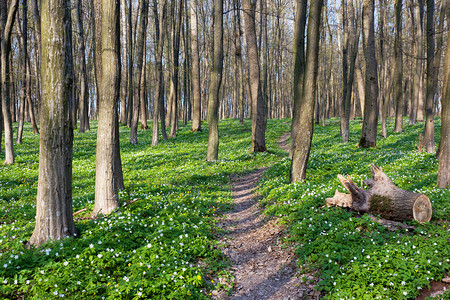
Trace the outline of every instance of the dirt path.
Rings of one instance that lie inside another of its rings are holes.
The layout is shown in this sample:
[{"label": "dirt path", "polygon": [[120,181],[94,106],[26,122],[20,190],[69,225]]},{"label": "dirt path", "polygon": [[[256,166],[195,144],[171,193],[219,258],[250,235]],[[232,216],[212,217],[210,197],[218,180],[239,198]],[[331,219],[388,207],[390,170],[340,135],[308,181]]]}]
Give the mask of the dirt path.
[{"label": "dirt path", "polygon": [[[284,246],[281,240],[284,234],[284,228],[276,219],[265,216],[258,204],[258,200],[255,192],[257,183],[263,173],[268,168],[264,168],[234,180],[233,185],[233,194],[236,202],[233,210],[225,214],[219,225],[229,233],[220,239],[222,243],[226,243],[224,254],[231,260],[235,286],[233,294],[227,297],[223,292],[215,295],[214,299],[316,299],[312,285],[303,283],[301,278],[295,276],[298,270],[293,250]],[[280,139],[279,143],[280,147],[286,146],[286,140],[289,134],[285,134]]]}]

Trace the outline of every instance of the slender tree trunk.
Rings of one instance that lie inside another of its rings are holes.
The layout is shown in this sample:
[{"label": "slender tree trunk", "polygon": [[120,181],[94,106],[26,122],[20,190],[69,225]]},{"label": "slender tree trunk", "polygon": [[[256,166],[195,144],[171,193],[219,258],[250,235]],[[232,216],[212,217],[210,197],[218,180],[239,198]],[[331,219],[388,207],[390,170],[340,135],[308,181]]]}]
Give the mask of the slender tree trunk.
[{"label": "slender tree trunk", "polygon": [[6,0],[1,0],[1,9],[9,13],[2,15],[7,17],[6,19],[0,21],[1,25],[0,27],[1,43],[1,70],[0,74],[1,82],[1,92],[2,110],[5,139],[5,159],[4,164],[13,164],[15,160],[14,153],[12,120],[10,108],[10,72],[9,67],[11,47],[11,36],[16,13],[18,8],[18,0],[13,0],[7,6]]},{"label": "slender tree trunk", "polygon": [[425,80],[424,63],[422,59],[425,55],[423,45],[425,44],[424,39],[424,4],[423,0],[418,0],[415,9],[415,13],[418,24],[417,27],[417,47],[418,45],[417,54],[418,59],[417,62],[416,71],[418,78],[419,85],[418,89],[417,100],[417,106],[416,121],[423,122],[424,118],[424,82]]},{"label": "slender tree trunk", "polygon": [[192,132],[201,131],[201,99],[200,76],[200,64],[198,42],[198,7],[197,9],[198,4],[197,0],[191,0],[190,5],[190,31],[191,37],[192,59],[191,77],[192,79],[193,105],[193,113]]},{"label": "slender tree trunk", "polygon": [[363,36],[364,54],[366,63],[365,86],[365,103],[363,125],[362,127],[361,138],[358,146],[363,148],[376,147],[377,124],[378,116],[378,107],[377,103],[378,93],[378,85],[377,64],[375,52],[374,21],[374,11],[375,9],[374,0],[363,0]]},{"label": "slender tree trunk", "polygon": [[146,49],[145,40],[144,42],[144,48],[142,62],[143,63],[139,80],[140,88],[139,88],[140,110],[140,115],[141,129],[145,129],[144,130],[148,129],[147,118],[148,113],[147,112],[148,109],[146,93]]},{"label": "slender tree trunk", "polygon": [[427,52],[427,69],[426,92],[425,112],[426,116],[424,134],[422,144],[427,153],[435,153],[436,151],[435,147],[434,124],[434,118],[433,107],[435,92],[435,76],[437,76],[434,64],[435,53],[434,26],[434,0],[426,0],[427,10],[427,23],[426,30]]},{"label": "slender tree trunk", "polygon": [[89,122],[88,110],[89,92],[87,80],[87,76],[85,54],[85,48],[84,33],[81,6],[83,1],[79,0],[77,2],[77,20],[79,35],[80,44],[79,47],[80,80],[79,113],[80,123],[79,132],[81,133],[86,131],[90,129]]},{"label": "slender tree trunk", "polygon": [[26,96],[27,74],[26,70],[27,58],[27,35],[23,34],[27,32],[27,0],[22,0],[22,26],[19,22],[17,27],[19,35],[20,41],[19,55],[21,62],[22,79],[20,95],[20,105],[18,109],[18,126],[16,140],[16,144],[21,144],[22,140],[23,132],[24,119],[24,115],[26,108]]},{"label": "slender tree trunk", "polygon": [[[310,152],[313,133],[313,124],[314,102],[316,91],[316,87],[318,68],[318,58],[320,34],[320,23],[323,0],[315,0],[310,2],[310,7],[307,34],[307,42],[306,61],[302,94],[298,95],[301,99],[297,108],[300,110],[297,137],[296,135],[290,174],[290,181],[293,182],[304,180],[306,177],[306,170]],[[294,77],[298,75],[298,70],[294,69]],[[299,29],[298,23],[295,29]],[[294,66],[300,66],[296,62]],[[298,18],[296,21],[299,22]]]},{"label": "slender tree trunk", "polygon": [[95,191],[95,200],[93,212],[94,216],[98,214],[109,214],[119,206],[118,199],[118,194],[119,186],[118,177],[122,177],[122,168],[118,169],[117,158],[120,162],[120,150],[115,149],[115,141],[118,140],[118,119],[117,110],[120,91],[120,31],[119,27],[120,13],[120,4],[119,0],[101,0],[102,14],[101,20],[102,32],[109,33],[102,36],[101,51],[102,55],[101,86],[106,86],[109,88],[102,90],[100,95],[97,137],[96,176]]},{"label": "slender tree trunk", "polygon": [[394,85],[396,108],[396,114],[395,121],[394,132],[402,132],[403,118],[404,102],[404,98],[402,93],[403,73],[402,45],[402,22],[401,18],[402,4],[402,0],[395,0],[395,28],[394,57],[395,62],[394,79]]},{"label": "slender tree trunk", "polygon": [[245,22],[244,30],[246,38],[249,63],[249,74],[251,90],[252,118],[252,144],[250,152],[262,152],[266,151],[265,138],[266,122],[265,109],[260,78],[260,72],[255,23],[255,4],[252,4],[252,0],[243,0],[244,24]]},{"label": "slender tree trunk", "polygon": [[[161,8],[161,13],[159,12],[158,5],[158,1],[154,0],[153,9],[155,18],[156,42],[155,62],[156,84],[156,88],[154,102],[153,125],[152,142],[152,146],[156,146],[159,142],[158,129],[158,121],[161,120],[161,127],[165,126],[164,105],[164,77],[162,63],[162,54],[164,46],[164,38],[165,28],[164,24],[166,8],[166,1],[164,0],[159,4]],[[162,134],[165,135],[165,129]],[[167,139],[167,134],[164,138]],[[161,18],[159,17],[161,14]]]},{"label": "slender tree trunk", "polygon": [[128,82],[127,93],[128,93],[127,97],[128,101],[127,106],[127,127],[131,127],[133,112],[134,105],[133,96],[133,47],[132,43],[133,39],[132,28],[132,2],[133,1],[129,0],[129,4],[127,18],[128,27],[127,41],[128,63]]},{"label": "slender tree trunk", "polygon": [[294,46],[294,90],[293,109],[291,129],[291,135],[290,154],[292,157],[294,149],[296,137],[298,133],[300,124],[299,121],[301,111],[299,109],[302,98],[304,85],[305,67],[306,62],[305,59],[305,31],[306,27],[307,5],[307,0],[297,0],[297,5],[295,25]]},{"label": "slender tree trunk", "polygon": [[122,63],[123,65],[121,79],[121,87],[120,108],[120,123],[125,124],[127,123],[127,104],[128,78],[128,58],[127,35],[127,11],[126,0],[121,0],[121,35],[122,45],[121,43],[122,51]]},{"label": "slender tree trunk", "polygon": [[169,137],[175,137],[178,124],[178,109],[179,101],[178,96],[179,80],[178,76],[179,72],[179,59],[180,39],[182,16],[183,4],[183,0],[179,0],[178,4],[178,8],[176,14],[176,21],[174,29],[172,53],[172,59],[173,67],[171,77],[170,95],[169,95],[171,106],[170,129]]},{"label": "slender tree trunk", "polygon": [[206,161],[216,161],[218,158],[219,137],[218,132],[218,124],[219,94],[222,80],[223,60],[223,1],[219,0],[214,0],[214,45],[213,68],[212,67],[210,86],[208,100],[208,114],[207,118],[208,126],[208,144]]},{"label": "slender tree trunk", "polygon": [[131,127],[130,144],[138,144],[137,133],[138,125],[139,121],[141,104],[140,96],[141,86],[140,81],[144,67],[143,68],[146,31],[146,27],[148,18],[148,1],[144,0],[141,3],[141,11],[140,15],[139,24],[138,35],[136,44],[137,48],[136,53],[137,60],[136,67],[136,77],[137,81],[135,89],[135,97],[133,103],[133,114]]},{"label": "slender tree trunk", "polygon": [[71,35],[70,4],[68,0],[57,0],[51,1],[41,0],[42,12],[41,16],[42,32],[42,59],[41,63],[42,89],[42,99],[40,119],[41,128],[39,154],[39,173],[36,212],[36,225],[28,244],[38,246],[50,240],[56,240],[75,235],[76,231],[72,215],[72,169],[73,135],[71,112],[73,75]]}]

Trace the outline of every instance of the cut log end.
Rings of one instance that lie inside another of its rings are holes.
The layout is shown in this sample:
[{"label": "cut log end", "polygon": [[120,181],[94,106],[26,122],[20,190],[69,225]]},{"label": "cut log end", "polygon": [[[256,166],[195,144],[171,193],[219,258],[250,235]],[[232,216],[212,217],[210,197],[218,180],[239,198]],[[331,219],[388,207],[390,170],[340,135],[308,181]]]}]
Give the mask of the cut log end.
[{"label": "cut log end", "polygon": [[430,222],[432,215],[432,207],[430,199],[425,195],[421,194],[415,201],[413,205],[413,218],[420,223]]}]

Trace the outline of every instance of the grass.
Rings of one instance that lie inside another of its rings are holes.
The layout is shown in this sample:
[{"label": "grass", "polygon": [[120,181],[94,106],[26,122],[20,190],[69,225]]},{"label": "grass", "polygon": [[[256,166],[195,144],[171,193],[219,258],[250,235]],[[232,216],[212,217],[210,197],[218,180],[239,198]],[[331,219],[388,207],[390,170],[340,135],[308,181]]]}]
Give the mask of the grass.
[{"label": "grass", "polygon": [[[440,280],[450,269],[450,191],[436,188],[437,161],[434,155],[417,152],[416,145],[423,125],[407,126],[403,134],[390,134],[385,140],[378,136],[378,149],[360,149],[356,147],[361,127],[361,120],[351,121],[350,143],[340,143],[338,119],[330,119],[324,128],[316,125],[306,181],[302,183],[288,184],[290,161],[277,144],[279,136],[290,129],[287,120],[269,120],[266,134],[268,153],[249,154],[251,125],[248,119],[242,127],[237,120],[224,120],[219,123],[219,162],[206,162],[207,132],[192,133],[189,126],[181,126],[176,137],[151,148],[151,130],[138,132],[139,145],[128,144],[130,130],[124,126],[120,128],[125,188],[120,194],[121,203],[138,200],[110,215],[93,220],[85,219],[94,207],[96,122],[91,123],[92,131],[82,134],[75,132],[73,170],[73,195],[74,211],[87,208],[86,212],[76,216],[76,225],[80,233],[78,237],[49,243],[39,248],[26,249],[24,245],[33,232],[38,171],[38,139],[29,126],[24,129],[24,144],[15,146],[17,162],[11,166],[0,165],[0,298],[53,299],[64,297],[74,299],[200,299],[210,297],[209,292],[231,278],[227,261],[222,254],[216,239],[218,232],[214,217],[229,207],[232,200],[229,183],[234,174],[249,172],[263,166],[271,166],[259,186],[266,212],[281,218],[290,228],[286,242],[295,244],[302,272],[315,271],[321,280],[319,288],[328,299],[350,298],[361,299],[385,298],[412,299],[433,280]],[[409,222],[416,229],[391,232],[366,217],[343,209],[324,207],[325,198],[333,196],[335,188],[344,191],[336,177],[337,174],[350,174],[357,183],[370,176],[369,165],[372,161],[381,166],[399,188],[426,193],[431,199],[434,211],[432,221],[424,225]],[[436,119],[437,138],[440,124]]]},{"label": "grass", "polygon": [[229,272],[220,272],[227,263],[218,247],[215,237],[217,233],[214,217],[219,211],[227,209],[232,201],[229,183],[233,174],[249,172],[263,165],[268,166],[279,160],[284,153],[277,148],[277,138],[290,127],[277,121],[269,121],[267,139],[269,153],[249,154],[251,125],[248,120],[243,127],[238,120],[227,120],[220,123],[219,161],[214,163],[206,162],[207,132],[191,133],[189,126],[181,126],[176,137],[151,148],[151,130],[138,132],[139,145],[128,144],[130,131],[127,127],[120,127],[121,141],[121,152],[126,190],[120,192],[120,200],[122,204],[135,199],[140,199],[108,216],[103,216],[95,220],[83,219],[92,212],[94,200],[96,123],[91,124],[92,130],[83,134],[75,133],[73,167],[73,201],[74,211],[87,208],[87,212],[76,216],[76,226],[81,236],[50,243],[38,249],[26,249],[25,244],[31,235],[34,227],[38,171],[38,137],[32,134],[30,126],[25,128],[24,143],[15,147],[16,163],[10,166],[0,165],[0,298],[53,299],[64,297],[74,299],[149,299],[199,299],[208,297],[208,292],[216,285],[211,282],[215,276],[230,277]]},{"label": "grass", "polygon": [[[419,153],[416,148],[420,134],[423,130],[423,124],[405,127],[402,134],[392,134],[393,123],[387,128],[391,134],[385,139],[377,136],[377,149],[361,149],[357,147],[362,123],[358,120],[351,122],[350,142],[346,144],[340,142],[338,120],[328,120],[325,127],[315,126],[312,150],[308,165],[307,180],[302,183],[289,184],[288,179],[290,160],[285,158],[269,169],[259,187],[267,213],[281,217],[289,226],[289,243],[294,243],[297,248],[298,262],[303,273],[316,269],[321,280],[318,289],[322,291],[327,299],[412,299],[433,280],[440,280],[450,269],[450,190],[436,188],[438,162],[434,154]],[[433,208],[433,217],[430,223],[422,225],[412,222],[406,222],[416,227],[413,231],[403,230],[391,232],[368,217],[339,208],[329,208],[325,206],[325,198],[333,196],[336,189],[346,192],[337,179],[337,174],[350,174],[356,183],[371,176],[369,165],[373,162],[381,167],[399,188],[427,194],[431,200]],[[436,119],[436,135],[439,139],[440,123]],[[450,297],[448,291],[445,297]]]}]

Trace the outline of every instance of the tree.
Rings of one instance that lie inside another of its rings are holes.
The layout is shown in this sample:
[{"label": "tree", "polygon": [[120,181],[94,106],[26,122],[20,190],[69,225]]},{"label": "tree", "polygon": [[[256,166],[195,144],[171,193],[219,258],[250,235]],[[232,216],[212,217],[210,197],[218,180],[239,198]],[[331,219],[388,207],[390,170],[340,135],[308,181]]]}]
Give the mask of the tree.
[{"label": "tree", "polygon": [[109,33],[102,35],[101,52],[102,67],[101,74],[101,86],[107,86],[107,89],[103,89],[100,95],[97,137],[96,172],[95,195],[95,201],[93,215],[100,213],[104,214],[108,214],[115,210],[119,205],[118,200],[118,192],[121,187],[117,177],[122,177],[122,169],[118,167],[117,158],[121,167],[120,156],[120,150],[115,149],[115,142],[118,138],[118,116],[117,111],[120,94],[120,31],[119,27],[120,13],[120,4],[119,0],[102,0],[102,24],[102,32]]},{"label": "tree", "polygon": [[144,68],[145,47],[147,20],[148,22],[148,2],[144,0],[140,3],[141,9],[139,21],[138,35],[136,44],[137,48],[136,53],[137,60],[136,67],[136,78],[135,93],[134,97],[131,127],[130,144],[138,144],[137,131],[140,114],[141,104],[141,90],[143,89],[142,80],[142,72],[144,72],[145,66]]},{"label": "tree", "polygon": [[87,76],[85,54],[85,49],[84,32],[81,6],[82,2],[81,0],[78,0],[76,12],[77,12],[77,19],[78,29],[80,44],[79,49],[80,79],[79,112],[80,123],[79,132],[81,133],[90,130],[89,122],[88,109],[89,92],[87,80]]},{"label": "tree", "polygon": [[216,161],[218,158],[218,147],[219,143],[218,130],[218,120],[219,98],[219,93],[222,81],[223,59],[223,1],[219,0],[214,0],[214,45],[213,68],[212,67],[210,86],[208,100],[208,134],[207,161]]},{"label": "tree", "polygon": [[12,31],[16,13],[18,8],[18,0],[13,0],[7,5],[7,0],[0,0],[0,6],[2,13],[0,23],[1,56],[0,61],[0,65],[1,69],[0,73],[1,87],[1,102],[5,136],[5,159],[4,164],[13,164],[15,160],[13,142],[13,132],[10,108],[10,63],[11,39]]},{"label": "tree", "polygon": [[[304,180],[306,177],[306,169],[311,147],[313,132],[314,103],[316,95],[316,88],[318,69],[318,60],[320,33],[320,24],[323,0],[315,0],[310,2],[310,7],[307,34],[307,40],[306,61],[302,93],[300,97],[298,108],[300,110],[298,124],[298,131],[296,136],[290,173],[290,181],[293,182]],[[298,76],[298,70],[294,70],[294,76]],[[296,30],[300,29],[297,23]],[[295,63],[295,67],[300,64]],[[293,82],[300,84],[296,81]]]},{"label": "tree", "polygon": [[[166,1],[164,0],[160,4],[161,8],[161,12],[160,14],[158,7],[158,1],[154,0],[153,8],[155,21],[155,40],[156,44],[155,59],[156,83],[156,88],[154,101],[153,124],[152,142],[152,146],[156,146],[158,143],[158,121],[160,119],[163,138],[165,140],[167,140],[167,136],[165,126],[164,92],[164,75],[163,70],[162,57],[164,45],[165,26],[166,12]],[[161,17],[161,19],[159,16],[161,13]]]},{"label": "tree", "polygon": [[403,117],[404,103],[404,98],[402,93],[403,73],[402,46],[402,22],[401,18],[402,4],[402,0],[396,0],[394,5],[395,7],[395,27],[396,29],[394,47],[394,58],[395,62],[394,77],[394,85],[396,108],[395,125],[394,132],[402,132]]},{"label": "tree", "polygon": [[266,151],[265,138],[266,123],[264,99],[263,100],[260,76],[260,71],[255,22],[255,13],[256,1],[248,0],[243,0],[242,6],[244,17],[244,29],[247,45],[249,69],[249,75],[251,91],[252,119],[252,144],[250,152],[262,152]]},{"label": "tree", "polygon": [[190,5],[190,21],[191,25],[190,30],[191,37],[192,59],[191,75],[192,77],[193,104],[193,113],[192,132],[201,131],[201,99],[200,76],[200,64],[198,44],[198,28],[197,5],[198,5],[197,0],[191,0]]},{"label": "tree", "polygon": [[378,87],[377,62],[375,52],[374,21],[374,11],[375,9],[374,0],[363,0],[363,39],[364,53],[366,65],[365,80],[365,98],[364,113],[361,137],[358,146],[363,148],[376,147],[377,124],[378,118],[377,109]]},{"label": "tree", "polygon": [[42,92],[42,98],[40,120],[39,172],[36,211],[36,225],[28,244],[38,246],[50,240],[56,240],[75,235],[76,231],[72,214],[72,165],[73,131],[71,113],[73,75],[71,34],[70,4],[69,0],[41,0],[41,8],[42,44],[41,72]]},{"label": "tree", "polygon": [[305,67],[305,34],[307,10],[307,0],[297,0],[297,7],[295,24],[294,47],[294,88],[293,111],[291,129],[291,139],[290,150],[292,156],[295,145],[295,141],[299,128],[300,109],[299,108],[302,98],[304,84],[303,86]]},{"label": "tree", "polygon": [[[448,188],[450,185],[450,34],[447,37],[447,45],[445,57],[444,80],[441,102],[442,106],[441,115],[441,138],[439,146],[439,165],[438,174],[437,185],[442,188]],[[450,11],[448,8],[447,15],[447,20],[450,20]]]},{"label": "tree", "polygon": [[426,31],[427,53],[426,70],[427,77],[426,82],[425,116],[425,124],[424,135],[422,145],[425,149],[427,153],[435,153],[434,121],[433,106],[436,86],[435,85],[436,70],[434,64],[435,53],[434,10],[435,9],[434,0],[427,0],[426,3],[427,10],[426,14],[427,18]]},{"label": "tree", "polygon": [[[342,93],[343,93],[340,119],[341,117],[341,133],[343,142],[348,142],[349,138],[349,126],[351,103],[352,90],[355,72],[355,64],[358,51],[358,47],[360,31],[360,27],[358,24],[357,18],[359,15],[360,5],[358,0],[357,3],[356,14],[351,0],[349,5],[346,0],[344,0],[342,9],[343,11],[343,21],[344,39],[342,49],[343,67],[342,65],[343,84]],[[352,14],[349,17],[347,10]]]}]

